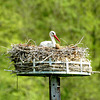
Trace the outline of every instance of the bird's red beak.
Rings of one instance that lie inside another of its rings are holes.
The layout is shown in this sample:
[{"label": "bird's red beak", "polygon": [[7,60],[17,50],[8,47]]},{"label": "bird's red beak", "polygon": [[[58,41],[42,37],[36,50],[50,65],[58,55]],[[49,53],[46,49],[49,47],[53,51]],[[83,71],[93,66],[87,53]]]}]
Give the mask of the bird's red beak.
[{"label": "bird's red beak", "polygon": [[56,38],[60,43],[60,41],[56,35],[53,36]]}]

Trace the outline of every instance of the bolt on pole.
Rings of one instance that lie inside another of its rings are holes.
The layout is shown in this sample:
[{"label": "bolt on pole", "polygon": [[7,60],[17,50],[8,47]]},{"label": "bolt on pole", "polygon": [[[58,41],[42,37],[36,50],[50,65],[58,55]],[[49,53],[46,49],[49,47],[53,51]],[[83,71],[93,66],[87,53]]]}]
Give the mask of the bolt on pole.
[{"label": "bolt on pole", "polygon": [[50,100],[61,100],[60,89],[60,78],[56,76],[51,75],[50,77],[49,75],[49,90]]}]

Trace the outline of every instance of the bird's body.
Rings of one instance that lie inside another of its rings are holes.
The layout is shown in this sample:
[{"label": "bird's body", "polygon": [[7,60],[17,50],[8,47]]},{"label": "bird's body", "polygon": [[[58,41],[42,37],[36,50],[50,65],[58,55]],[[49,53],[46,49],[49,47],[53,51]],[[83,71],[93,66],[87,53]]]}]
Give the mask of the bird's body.
[{"label": "bird's body", "polygon": [[49,34],[51,39],[51,41],[44,41],[40,43],[40,46],[47,47],[56,47],[56,42],[54,38],[56,38],[60,43],[60,41],[56,35],[57,34],[53,31],[52,30]]},{"label": "bird's body", "polygon": [[40,43],[40,46],[49,47],[53,47],[52,41],[44,41]]}]

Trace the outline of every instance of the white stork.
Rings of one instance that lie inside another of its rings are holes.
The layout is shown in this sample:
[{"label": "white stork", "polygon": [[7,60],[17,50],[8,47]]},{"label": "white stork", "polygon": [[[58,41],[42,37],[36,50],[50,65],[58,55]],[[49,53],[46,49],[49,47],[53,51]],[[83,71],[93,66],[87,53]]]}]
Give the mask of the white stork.
[{"label": "white stork", "polygon": [[50,31],[49,35],[51,39],[51,41],[44,41],[40,43],[40,46],[47,47],[56,47],[56,43],[55,38],[60,42],[60,41],[56,35],[57,34],[53,31]]}]

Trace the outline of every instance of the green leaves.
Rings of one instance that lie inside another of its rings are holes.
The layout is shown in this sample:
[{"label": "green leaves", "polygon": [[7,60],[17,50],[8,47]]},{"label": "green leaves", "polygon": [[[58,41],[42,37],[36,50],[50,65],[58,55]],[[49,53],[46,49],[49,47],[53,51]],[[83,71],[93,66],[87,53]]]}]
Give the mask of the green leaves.
[{"label": "green leaves", "polygon": [[[31,99],[37,100],[41,99],[42,100],[48,100],[49,96],[48,92],[48,78],[47,81],[42,78],[36,78],[32,77],[32,78],[27,80],[22,77],[20,77],[19,84],[19,92],[15,91],[16,86],[12,85],[15,83],[16,84],[15,78],[11,78],[11,75],[7,74],[8,73],[3,70],[6,69],[10,66],[9,61],[3,54],[6,52],[6,47],[9,48],[12,42],[13,43],[22,43],[27,42],[28,39],[32,39],[37,43],[35,44],[39,45],[41,41],[50,40],[49,36],[49,32],[52,30],[56,32],[58,37],[61,38],[61,45],[76,44],[84,35],[84,38],[82,42],[84,46],[89,48],[90,50],[90,55],[92,60],[92,64],[93,70],[100,70],[100,16],[100,1],[98,0],[47,0],[49,1],[43,0],[0,0],[0,71],[1,75],[0,82],[0,99],[5,100],[6,97],[9,100],[13,99],[16,100],[20,97],[20,100],[29,100],[27,99],[33,100]],[[99,84],[98,75],[97,75],[86,78],[67,78],[61,80],[62,87],[61,85],[62,100],[65,100],[65,98],[68,98],[68,100],[80,100],[80,99],[84,100],[88,100],[93,99],[97,100],[100,98],[99,94],[100,94],[99,90],[100,88]]]}]

